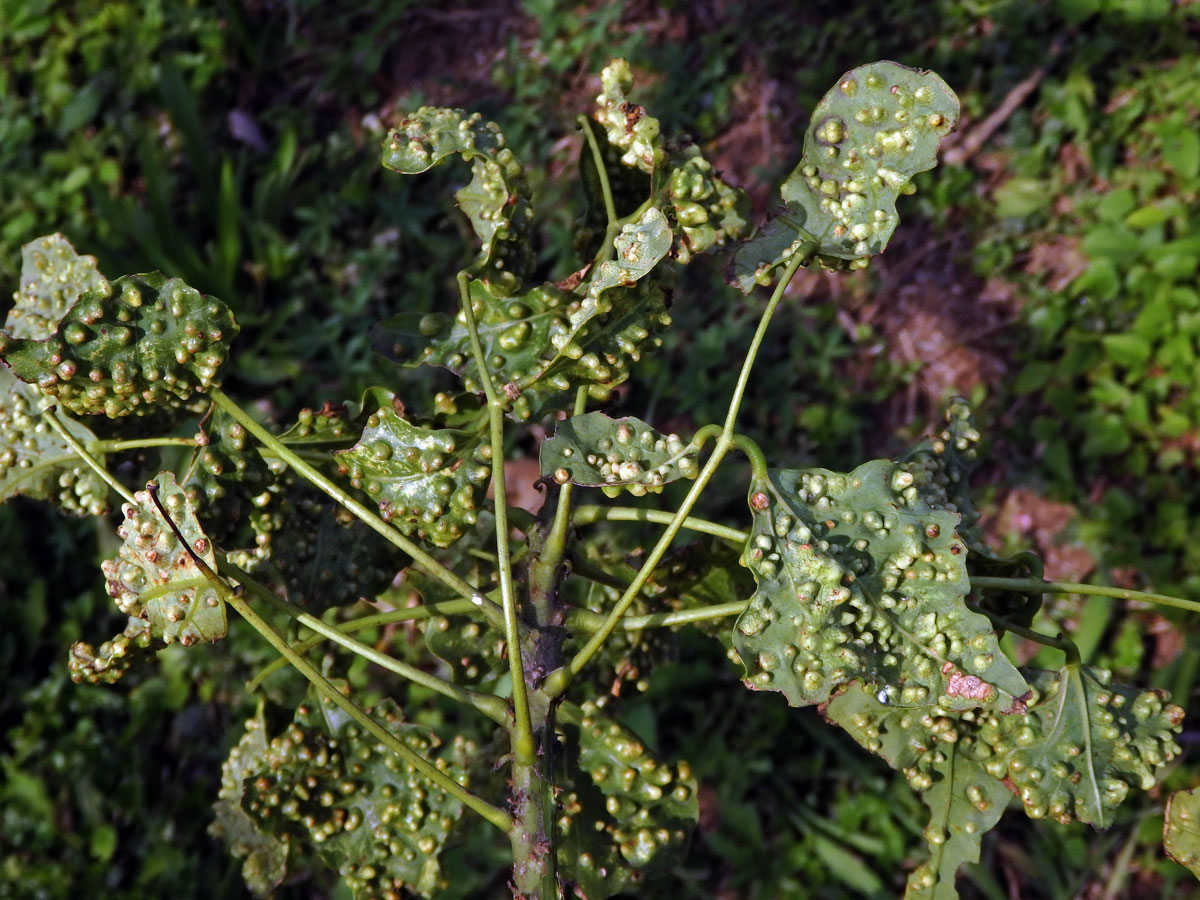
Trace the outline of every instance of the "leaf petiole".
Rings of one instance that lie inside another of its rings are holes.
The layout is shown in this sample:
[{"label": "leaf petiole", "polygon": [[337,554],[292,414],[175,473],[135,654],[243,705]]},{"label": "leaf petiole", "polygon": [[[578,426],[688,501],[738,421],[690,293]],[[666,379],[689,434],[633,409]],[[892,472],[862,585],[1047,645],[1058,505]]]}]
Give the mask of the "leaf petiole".
[{"label": "leaf petiole", "polygon": [[86,465],[93,469],[96,473],[112,490],[118,494],[130,504],[138,505],[132,493],[112,476],[107,470],[78,439],[74,437],[58,418],[57,407],[51,406],[44,411],[43,417],[50,426]]}]

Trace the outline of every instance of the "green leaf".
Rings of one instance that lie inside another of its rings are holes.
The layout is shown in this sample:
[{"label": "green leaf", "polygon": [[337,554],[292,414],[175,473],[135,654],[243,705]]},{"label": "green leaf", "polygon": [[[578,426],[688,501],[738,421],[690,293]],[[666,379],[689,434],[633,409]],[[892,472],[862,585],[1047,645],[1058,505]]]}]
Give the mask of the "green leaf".
[{"label": "green leaf", "polygon": [[757,284],[768,284],[775,272],[804,244],[815,242],[820,263],[836,267],[857,267],[884,249],[898,222],[895,203],[914,175],[935,166],[939,141],[955,127],[960,107],[955,94],[938,75],[883,61],[850,70],[816,105],[806,134],[802,159],[780,190],[786,207],[736,253],[733,266],[733,282],[746,293]]},{"label": "green leaf", "polygon": [[245,732],[222,765],[221,789],[213,806],[215,818],[208,830],[210,835],[224,841],[233,855],[244,859],[242,870],[243,879],[251,892],[258,897],[268,897],[286,876],[292,841],[288,834],[276,836],[260,828],[241,806],[246,792],[246,780],[265,767],[269,747],[265,720],[261,707],[256,717],[245,721]]},{"label": "green leaf", "polygon": [[406,421],[391,404],[380,407],[369,418],[358,443],[353,448],[334,454],[354,486],[361,489],[378,502],[382,516],[407,535],[414,535],[441,548],[450,546],[475,524],[490,474],[490,446],[483,440],[484,432],[426,429]]},{"label": "green leaf", "polygon": [[987,773],[980,756],[981,745],[960,724],[937,709],[907,710],[881,704],[868,689],[851,686],[833,697],[821,711],[829,721],[846,730],[860,745],[884,758],[892,767],[903,772],[910,786],[919,793],[932,814],[924,832],[931,856],[910,874],[904,900],[958,900],[955,878],[960,865],[979,861],[982,836],[997,824],[1012,796],[1005,785]]},{"label": "green leaf", "polygon": [[781,691],[793,706],[824,702],[837,687],[861,679],[889,703],[908,708],[934,704],[954,711],[978,706],[1017,710],[1029,686],[1006,658],[986,617],[968,610],[967,547],[955,531],[959,515],[932,507],[917,489],[907,465],[876,459],[845,475],[824,470],[771,470],[767,481],[752,483],[749,500],[754,524],[743,557],[759,587],[734,627],[733,642],[745,667],[748,688]]},{"label": "green leaf", "polygon": [[[561,788],[557,846],[560,870],[582,900],[602,900],[669,868],[681,857],[699,814],[696,782],[684,761],[672,766],[656,759],[634,733],[599,713],[594,704],[587,703],[578,730],[578,768],[572,766]],[[566,754],[568,761],[574,758],[573,745]]]},{"label": "green leaf", "polygon": [[187,542],[189,547],[182,546],[154,503],[148,490],[135,493],[136,504],[123,504],[124,521],[116,532],[123,542],[116,557],[102,562],[107,591],[123,614],[148,621],[152,637],[169,644],[177,640],[186,647],[202,640],[213,642],[225,636],[227,629],[225,603],[192,558],[192,552],[215,571],[217,565],[212,545],[200,526],[183,490],[177,485],[174,473],[162,472],[156,478],[159,500]]},{"label": "green leaf", "polygon": [[15,337],[36,340],[50,337],[61,319],[82,294],[91,292],[110,293],[109,282],[99,273],[95,257],[78,255],[64,236],[56,233],[30,241],[22,247],[22,265],[19,289],[14,296],[15,304],[8,314],[4,329]]},{"label": "green leaf", "polygon": [[528,238],[532,217],[529,189],[520,165],[507,145],[497,124],[485,122],[478,113],[470,114],[458,109],[424,107],[405,117],[383,142],[383,166],[404,175],[424,172],[451,156],[458,155],[472,164],[473,180],[454,194],[483,246],[471,270],[476,277],[488,283],[496,295],[509,296],[519,291],[535,262]]},{"label": "green leaf", "polygon": [[1119,366],[1136,370],[1140,370],[1150,357],[1152,350],[1150,342],[1143,336],[1133,333],[1111,334],[1102,336],[1101,340],[1106,356]]},{"label": "green leaf", "polygon": [[1149,790],[1155,786],[1159,770],[1181,752],[1172,735],[1180,731],[1184,711],[1168,702],[1164,691],[1140,690],[1111,683],[1110,671],[1070,664],[1058,672],[1038,672],[1031,681],[1035,691],[1026,715],[986,719],[979,731],[981,741],[991,747],[996,756],[986,764],[993,777],[1010,781],[1031,818],[1050,816],[1065,824],[1073,819],[1104,829],[1113,823],[1112,815],[1132,789]]},{"label": "green leaf", "polygon": [[1189,869],[1195,877],[1200,878],[1200,817],[1200,787],[1185,791],[1176,791],[1168,797],[1165,815],[1163,837],[1165,850],[1172,859]]},{"label": "green leaf", "polygon": [[679,439],[677,435],[662,435],[642,420],[632,417],[612,419],[600,412],[591,412],[559,422],[554,436],[542,443],[540,453],[541,475],[559,482],[603,487],[608,497],[616,496],[622,487],[636,496],[660,492],[664,484],[683,478],[695,478],[698,473],[698,448]]},{"label": "green leaf", "polygon": [[189,502],[210,532],[219,538],[245,516],[244,501],[266,489],[276,479],[243,426],[238,423],[223,410],[217,409],[209,423],[200,427],[206,443],[192,454],[182,484]]},{"label": "green leaf", "polygon": [[73,681],[79,682],[112,684],[119,680],[133,665],[153,655],[153,644],[149,621],[139,617],[129,617],[123,631],[101,645],[98,650],[86,642],[76,641],[69,650],[68,671]]},{"label": "green leaf", "polygon": [[[37,389],[18,380],[7,368],[0,366],[0,502],[19,495],[56,502],[61,509],[72,514],[102,515],[108,511],[108,485],[88,466],[81,462],[66,442],[44,421],[42,409],[48,403]],[[96,440],[96,434],[74,419],[64,422],[68,431],[85,446]]]},{"label": "green leaf", "polygon": [[[533,288],[518,296],[501,296],[487,282],[471,281],[470,292],[483,351],[493,377],[513,405],[511,414],[522,421],[533,416],[547,399],[579,385],[588,385],[593,399],[604,401],[615,387],[628,378],[631,363],[638,361],[644,343],[662,343],[653,332],[670,323],[663,286],[657,279],[643,279],[671,248],[671,232],[661,211],[651,208],[636,225],[628,225],[616,239],[617,259],[600,264],[576,294],[549,284]],[[375,347],[406,365],[441,365],[460,375],[467,391],[483,391],[463,318],[434,313],[425,315],[402,314],[382,323],[375,331]]]},{"label": "green leaf", "polygon": [[[417,773],[415,769],[373,739],[329,701],[323,698],[298,706],[293,725],[270,741],[260,765],[245,772],[243,807],[259,829],[304,842],[344,879],[353,896],[360,900],[397,896],[405,889],[426,898],[445,886],[438,857],[463,813],[463,803]],[[466,766],[475,752],[475,745],[458,736],[446,747],[428,728],[403,722],[398,706],[388,699],[371,711],[399,739],[465,787],[468,780]]]},{"label": "green leaf", "polygon": [[67,311],[52,334],[41,341],[0,332],[0,356],[20,379],[32,384],[73,412],[117,417],[148,414],[162,407],[176,408],[217,383],[216,373],[238,328],[229,309],[217,299],[204,296],[181,281],[154,274],[126,276],[113,283],[111,292],[99,290],[84,295]]}]

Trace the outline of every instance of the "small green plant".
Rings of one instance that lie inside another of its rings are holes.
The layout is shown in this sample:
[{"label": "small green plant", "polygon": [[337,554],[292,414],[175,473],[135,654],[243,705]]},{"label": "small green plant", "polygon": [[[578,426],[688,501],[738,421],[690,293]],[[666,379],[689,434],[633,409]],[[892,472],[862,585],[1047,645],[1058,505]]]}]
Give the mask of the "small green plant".
[{"label": "small green plant", "polygon": [[[1133,598],[1196,611],[1200,604],[1164,596],[1043,580],[1036,557],[996,558],[982,543],[967,488],[979,438],[964,402],[951,402],[943,430],[898,458],[868,461],[848,472],[774,469],[736,423],[757,351],[792,278],[803,265],[856,269],[883,250],[897,224],[896,203],[957,121],[958,99],[938,76],[883,61],[847,72],[816,107],[797,168],[783,185],[784,209],[748,241],[746,203],[690,142],[664,137],[658,121],[628,97],[633,77],[620,59],[606,67],[594,119],[583,118],[582,182],[590,205],[579,227],[580,269],[561,283],[536,283],[530,189],[498,126],[460,110],[424,108],[401,119],[383,141],[384,167],[412,175],[458,157],[471,164],[472,180],[455,195],[481,247],[457,278],[457,311],[398,315],[375,328],[375,345],[402,365],[447,368],[458,385],[419,404],[380,386],[356,401],[305,411],[291,428],[272,432],[220,388],[220,369],[239,330],[228,306],[160,273],[108,280],[58,234],[25,246],[20,287],[0,340],[0,495],[49,499],[71,514],[106,515],[110,491],[123,498],[119,551],[101,570],[127,626],[99,648],[77,641],[68,662],[76,680],[111,683],[162,645],[214,642],[226,636],[230,608],[280,654],[250,684],[264,699],[225,764],[213,829],[244,862],[245,883],[260,896],[318,862],[338,872],[354,897],[434,896],[447,881],[438,858],[481,820],[510,841],[514,897],[609,897],[673,869],[699,816],[698,785],[686,760],[664,760],[611,711],[605,683],[653,677],[657,635],[693,626],[729,645],[749,689],[782,693],[792,706],[817,706],[826,720],[899,771],[930,808],[929,857],[909,875],[906,897],[953,900],[958,867],[979,859],[981,841],[1015,798],[1029,816],[1106,827],[1131,791],[1151,789],[1174,757],[1183,711],[1160,692],[1113,684],[1107,671],[1083,666],[1069,638],[1030,630],[1043,594],[1062,592]],[[675,268],[727,247],[733,250],[732,281],[745,292],[773,285],[723,419],[684,437],[601,409],[667,327]],[[510,503],[506,484],[513,431],[550,422],[555,430],[540,444],[540,514]],[[735,449],[748,459],[747,512],[732,526],[692,515]],[[999,645],[1006,631],[1062,651],[1058,672],[1021,670]],[[1188,866],[1198,857],[1190,794],[1172,800],[1166,848]],[[283,725],[276,723],[266,679],[289,664],[312,688]],[[676,481],[687,489],[674,509],[578,502],[594,486],[610,499],[661,493]],[[363,686],[357,669],[313,661],[328,643],[397,677]],[[426,652],[413,659],[382,632],[370,644],[354,636],[403,624],[422,629]],[[601,523],[662,523],[653,547],[635,547]],[[432,725],[413,719],[431,696],[457,705]],[[395,574],[424,601],[396,603]]]}]

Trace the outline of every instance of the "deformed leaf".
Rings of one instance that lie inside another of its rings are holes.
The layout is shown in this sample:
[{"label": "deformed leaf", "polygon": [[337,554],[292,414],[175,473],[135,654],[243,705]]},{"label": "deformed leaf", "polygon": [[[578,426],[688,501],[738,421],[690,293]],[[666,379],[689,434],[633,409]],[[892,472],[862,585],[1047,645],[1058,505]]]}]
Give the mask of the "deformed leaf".
[{"label": "deformed leaf", "polygon": [[424,107],[404,118],[384,141],[382,162],[385,167],[403,174],[416,174],[426,171],[452,155],[458,155],[472,163],[473,179],[454,196],[483,244],[472,270],[477,277],[489,283],[497,295],[507,296],[517,292],[533,268],[534,260],[528,237],[532,216],[530,192],[520,165],[508,147],[498,126],[484,121],[479,113],[470,114],[458,109]]},{"label": "deformed leaf", "polygon": [[247,778],[265,768],[269,746],[265,720],[261,708],[255,718],[246,720],[244,734],[222,765],[221,787],[213,807],[215,818],[208,830],[211,835],[224,841],[233,855],[244,859],[242,869],[243,879],[251,892],[258,897],[268,897],[286,876],[292,840],[289,834],[274,835],[260,828],[242,807]]},{"label": "deformed leaf", "polygon": [[15,337],[40,341],[51,336],[59,322],[81,294],[93,292],[107,295],[110,291],[109,282],[99,273],[95,257],[79,255],[63,235],[57,233],[35,239],[22,247],[22,265],[19,290],[14,294],[15,305],[9,312],[3,329]]},{"label": "deformed leaf", "polygon": [[736,252],[733,266],[734,282],[744,293],[769,280],[803,244],[816,243],[816,256],[824,264],[840,267],[865,265],[866,259],[883,251],[897,225],[896,200],[909,186],[912,176],[935,166],[939,141],[955,127],[960,107],[954,92],[936,74],[882,61],[849,70],[816,105],[805,136],[803,158],[780,189],[786,207]]},{"label": "deformed leaf", "polygon": [[[403,889],[427,898],[445,886],[438,858],[463,811],[462,802],[433,783],[373,738],[325,698],[298,706],[294,723],[266,747],[261,764],[245,772],[243,808],[258,827],[278,837],[289,836],[310,845],[326,864],[339,873],[357,900],[400,896]],[[403,723],[399,708],[387,699],[371,712],[392,734],[458,782],[467,786],[467,767],[475,752],[474,745],[460,736],[444,746],[433,732],[419,725]]]},{"label": "deformed leaf", "polygon": [[[637,225],[630,225],[616,238],[617,260],[600,264],[576,294],[551,285],[535,287],[517,296],[500,296],[489,284],[477,280],[470,283],[470,294],[484,355],[494,380],[512,403],[511,415],[524,421],[539,411],[544,400],[579,385],[588,385],[593,399],[603,400],[628,377],[631,364],[639,359],[643,343],[661,343],[655,332],[670,323],[663,286],[655,279],[643,279],[671,248],[670,230],[662,213],[652,207]],[[375,331],[375,347],[405,365],[440,365],[462,376],[465,389],[479,393],[482,389],[463,315],[402,314],[382,323]]]},{"label": "deformed leaf", "polygon": [[628,100],[627,95],[633,85],[633,75],[625,59],[613,59],[601,72],[602,92],[597,98],[598,108],[594,117],[605,129],[609,142],[622,152],[621,161],[624,165],[635,168],[647,174],[654,174],[665,159],[658,119],[648,115],[643,107]]},{"label": "deformed leaf", "polygon": [[699,447],[684,443],[676,434],[662,435],[640,419],[629,417],[614,420],[599,412],[590,412],[558,422],[555,435],[541,444],[540,465],[542,475],[558,482],[603,487],[609,496],[616,496],[622,487],[636,496],[661,491],[663,485],[681,478],[696,478]]},{"label": "deformed leaf", "polygon": [[103,643],[98,650],[86,642],[76,641],[69,650],[68,671],[73,681],[79,682],[112,684],[119,680],[133,665],[153,654],[153,644],[149,621],[139,617],[129,617],[124,630],[113,638]]},{"label": "deformed leaf", "polygon": [[1038,672],[1031,682],[1036,693],[1025,716],[986,719],[980,729],[980,741],[991,747],[996,756],[986,764],[992,776],[1010,781],[1029,815],[1034,818],[1050,816],[1065,824],[1073,819],[1102,828],[1112,825],[1112,815],[1132,789],[1148,790],[1156,785],[1158,771],[1181,752],[1172,735],[1179,732],[1184,714],[1181,708],[1168,702],[1164,691],[1142,690],[1112,684],[1110,671],[1070,664],[1057,672]]},{"label": "deformed leaf", "polygon": [[876,459],[845,475],[824,470],[772,470],[767,481],[752,483],[749,500],[754,524],[743,557],[759,587],[735,626],[732,639],[746,669],[746,683],[751,688],[781,691],[793,706],[824,702],[837,687],[856,679],[870,685],[889,703],[911,708],[932,704],[956,711],[976,706],[1017,711],[1029,687],[1001,650],[988,619],[968,609],[963,601],[969,589],[966,566],[967,549],[955,531],[958,515],[931,507],[912,487],[913,476],[902,464]]},{"label": "deformed leaf", "polygon": [[960,865],[979,861],[982,836],[998,823],[1012,795],[1006,786],[987,772],[982,756],[988,752],[971,734],[972,724],[953,720],[936,708],[900,709],[880,703],[869,688],[852,685],[833,697],[821,710],[828,720],[846,730],[860,745],[875,753],[903,774],[931,811],[925,833],[931,856],[910,874],[904,900],[958,900],[955,878]]},{"label": "deformed leaf", "polygon": [[1176,791],[1168,797],[1165,815],[1163,835],[1165,850],[1172,859],[1189,869],[1195,877],[1200,878],[1200,787],[1185,791]]},{"label": "deformed leaf", "polygon": [[428,429],[407,422],[391,404],[382,406],[369,417],[358,443],[351,449],[334,454],[340,467],[349,474],[352,485],[362,489],[379,503],[382,516],[406,533],[443,548],[455,543],[476,521],[490,474],[490,445],[483,440],[483,432]]},{"label": "deformed leaf", "polygon": [[681,761],[672,766],[656,759],[635,734],[602,714],[591,703],[585,705],[578,731],[578,767],[570,766],[573,748],[567,751],[569,774],[561,790],[557,842],[560,871],[582,900],[602,900],[669,868],[681,857],[699,814],[697,786],[687,763]]},{"label": "deformed leaf", "polygon": [[229,343],[239,330],[229,309],[220,300],[204,296],[178,279],[153,273],[119,278],[110,289],[85,294],[67,311],[52,334],[44,339],[22,338],[0,331],[0,356],[20,379],[37,387],[72,412],[110,416],[145,415],[164,407],[175,408],[217,384],[217,369],[226,358]]},{"label": "deformed leaf", "polygon": [[[16,495],[55,501],[64,511],[76,514],[101,515],[108,511],[108,486],[90,467],[81,462],[66,442],[44,420],[46,400],[37,389],[18,380],[6,367],[0,366],[0,503]],[[95,434],[78,421],[73,419],[64,422],[66,429],[85,446],[97,440]]]},{"label": "deformed leaf", "polygon": [[[150,492],[146,490],[133,494],[138,503],[123,505],[125,520],[116,532],[123,540],[118,557],[102,562],[108,592],[123,614],[148,621],[151,636],[168,644],[177,640],[187,646],[202,640],[215,641],[225,636],[227,625],[224,601],[197,566],[187,548],[182,546],[152,500]],[[212,545],[202,530],[190,505],[172,473],[162,472],[157,479],[159,500],[188,543],[192,552],[215,571],[216,561]]]},{"label": "deformed leaf", "polygon": [[243,501],[262,492],[274,481],[274,476],[244,428],[223,410],[218,409],[201,431],[203,446],[198,447],[189,460],[182,486],[190,504],[218,540],[224,532],[244,516]]}]

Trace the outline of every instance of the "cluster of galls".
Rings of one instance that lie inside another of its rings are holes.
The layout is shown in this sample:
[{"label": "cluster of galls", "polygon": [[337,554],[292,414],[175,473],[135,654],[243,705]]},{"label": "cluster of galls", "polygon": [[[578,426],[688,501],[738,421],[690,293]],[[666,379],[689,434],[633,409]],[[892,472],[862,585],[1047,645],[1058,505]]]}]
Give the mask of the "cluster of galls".
[{"label": "cluster of galls", "polygon": [[96,292],[107,294],[110,289],[108,282],[98,271],[96,259],[91,256],[79,256],[62,234],[53,234],[34,240],[23,246],[20,288],[13,296],[15,304],[9,313],[5,328],[13,337],[39,340],[50,336],[61,319],[81,293]]},{"label": "cluster of galls", "polygon": [[[616,497],[623,489],[636,496],[661,492],[663,485],[680,478],[696,478],[698,449],[683,442],[677,434],[661,435],[643,421],[632,417],[612,421],[601,413],[589,413],[561,422],[555,436],[542,443],[541,467],[544,474],[550,474],[558,484],[574,483],[589,486],[600,486],[608,497]],[[605,428],[604,436],[592,439],[580,433],[591,430],[598,422]]]},{"label": "cluster of galls", "polygon": [[408,559],[338,503],[290,473],[284,473],[269,488],[253,498],[249,521],[255,536],[255,547],[232,552],[227,556],[233,564],[253,573],[268,573],[286,586],[289,601],[313,611],[350,604],[364,597],[374,597],[384,590]]},{"label": "cluster of galls", "polygon": [[69,650],[68,670],[73,682],[101,683],[112,684],[119,680],[137,661],[150,655],[152,644],[150,624],[146,619],[130,616],[124,631],[110,640],[103,643],[98,650],[84,641],[75,641]]},{"label": "cluster of galls", "polygon": [[880,700],[912,707],[933,702],[951,710],[1011,701],[1023,694],[1027,685],[1000,651],[986,618],[969,611],[962,602],[967,590],[964,547],[954,531],[955,516],[931,509],[915,494],[910,473],[889,460],[873,460],[847,475],[823,471],[775,471],[770,484],[755,485],[750,496],[755,526],[742,558],[760,585],[735,627],[734,642],[747,669],[748,686],[781,691],[796,705],[823,702],[833,688],[855,678],[881,686]]},{"label": "cluster of galls", "polygon": [[716,174],[712,166],[693,144],[671,159],[675,165],[668,178],[667,195],[672,202],[675,221],[679,231],[674,244],[673,255],[680,263],[687,264],[693,256],[743,238],[748,230],[749,201],[743,191],[730,186]]},{"label": "cluster of galls", "polygon": [[589,896],[588,885],[598,880],[606,883],[614,894],[626,883],[669,867],[683,847],[699,813],[696,782],[686,761],[672,766],[655,759],[633,732],[599,714],[595,704],[587,703],[579,729],[579,767],[603,799],[603,811],[582,805],[593,792],[565,787],[560,798],[560,814],[557,824],[562,847],[579,846],[577,857],[566,860],[568,873]]},{"label": "cluster of galls", "polygon": [[216,564],[211,544],[200,527],[173,475],[165,472],[159,476],[160,500],[191,547],[184,547],[158,513],[147,491],[139,492],[134,496],[138,503],[123,505],[125,519],[116,532],[123,540],[118,557],[101,563],[108,592],[125,615],[149,621],[152,635],[168,644],[177,640],[186,647],[204,639],[211,642],[224,637],[227,627],[224,603],[193,561],[192,552],[215,570]]},{"label": "cluster of galls", "polygon": [[436,430],[413,425],[391,408],[382,407],[369,417],[360,439],[353,448],[336,453],[340,472],[349,476],[351,483],[378,502],[381,516],[404,532],[442,548],[452,545],[477,521],[490,473],[491,446],[482,440],[482,435],[446,429]]},{"label": "cluster of galls", "polygon": [[[102,515],[108,511],[108,486],[87,466],[79,462],[70,448],[37,411],[38,393],[35,389],[18,381],[0,363],[0,500],[19,494],[39,499],[53,499],[64,511],[84,515]],[[76,437],[86,443],[94,439],[94,435],[77,423],[69,423],[68,427]]]},{"label": "cluster of galls", "polygon": [[641,106],[628,101],[627,96],[633,85],[633,77],[627,61],[615,58],[601,72],[602,93],[596,97],[597,109],[594,117],[605,129],[609,142],[622,151],[621,162],[625,165],[651,175],[662,166],[665,156],[660,135],[660,123],[656,118],[649,116]]},{"label": "cluster of galls", "polygon": [[0,331],[0,354],[20,379],[33,384],[76,414],[104,414],[111,418],[152,413],[162,407],[179,407],[196,393],[206,391],[216,383],[217,369],[226,358],[228,344],[238,331],[230,310],[217,299],[203,296],[180,280],[156,273],[119,278],[112,286],[114,293],[96,292],[83,295],[60,321],[54,334],[44,340],[20,339]]},{"label": "cluster of galls", "polygon": [[[427,897],[444,885],[437,858],[462,812],[462,803],[422,775],[322,700],[327,715],[309,704],[298,708],[295,723],[271,741],[257,767],[244,774],[242,806],[260,829],[278,836],[289,835],[306,843],[341,875],[357,900],[402,900],[406,889]],[[440,770],[465,786],[468,781],[463,763],[475,753],[474,745],[458,736],[445,748],[433,733],[419,726],[404,724],[394,703],[386,701],[372,711],[392,733],[415,752],[429,759]]]}]

